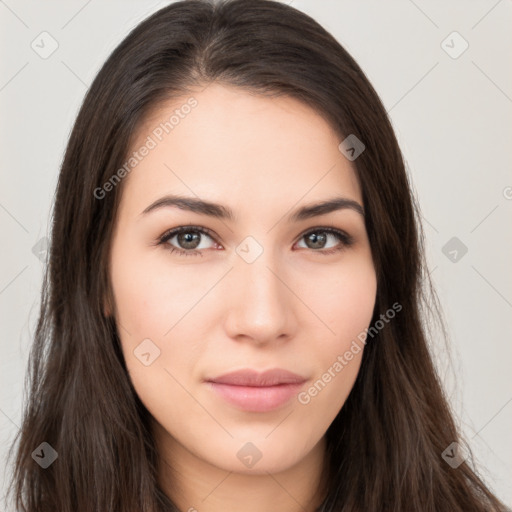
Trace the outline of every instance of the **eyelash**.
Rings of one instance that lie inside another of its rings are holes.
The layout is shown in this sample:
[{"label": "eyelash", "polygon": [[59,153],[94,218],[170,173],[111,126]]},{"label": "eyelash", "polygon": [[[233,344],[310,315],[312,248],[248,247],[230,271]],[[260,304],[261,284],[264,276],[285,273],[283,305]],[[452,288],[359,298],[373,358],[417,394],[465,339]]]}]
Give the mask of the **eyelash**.
[{"label": "eyelash", "polygon": [[[166,243],[176,235],[185,232],[196,232],[207,235],[215,241],[213,232],[207,228],[195,226],[182,226],[166,232],[158,239],[157,245],[166,245],[165,249],[172,253],[176,253],[180,256],[194,256],[198,255],[202,256],[202,250],[184,250]],[[334,235],[342,243],[335,247],[327,250],[318,250],[310,249],[313,251],[325,255],[333,254],[341,251],[351,246],[354,242],[353,237],[337,229],[330,227],[316,227],[318,228],[311,229],[304,233],[299,239],[300,240],[313,233],[329,233]]]}]

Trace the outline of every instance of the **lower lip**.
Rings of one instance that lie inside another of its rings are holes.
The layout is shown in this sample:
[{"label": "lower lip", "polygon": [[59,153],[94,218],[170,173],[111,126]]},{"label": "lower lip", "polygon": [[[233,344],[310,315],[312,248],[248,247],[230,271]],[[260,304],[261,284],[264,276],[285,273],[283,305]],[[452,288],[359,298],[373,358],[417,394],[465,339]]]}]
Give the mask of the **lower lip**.
[{"label": "lower lip", "polygon": [[282,384],[274,386],[259,387],[249,386],[239,386],[224,384],[213,382],[208,382],[212,389],[225,399],[228,402],[245,411],[252,412],[267,412],[278,408],[289,402],[292,398],[298,394],[303,384],[299,383],[289,384]]}]

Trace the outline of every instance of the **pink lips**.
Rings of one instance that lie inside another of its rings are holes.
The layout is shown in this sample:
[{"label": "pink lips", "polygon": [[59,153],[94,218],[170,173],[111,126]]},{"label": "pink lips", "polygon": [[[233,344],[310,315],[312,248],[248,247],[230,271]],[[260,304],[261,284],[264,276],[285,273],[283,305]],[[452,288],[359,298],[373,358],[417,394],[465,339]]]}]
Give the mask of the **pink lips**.
[{"label": "pink lips", "polygon": [[250,369],[245,369],[206,380],[210,387],[227,401],[241,409],[250,412],[266,412],[282,406],[298,393],[306,379],[298,375],[283,369],[275,369],[260,373]]}]

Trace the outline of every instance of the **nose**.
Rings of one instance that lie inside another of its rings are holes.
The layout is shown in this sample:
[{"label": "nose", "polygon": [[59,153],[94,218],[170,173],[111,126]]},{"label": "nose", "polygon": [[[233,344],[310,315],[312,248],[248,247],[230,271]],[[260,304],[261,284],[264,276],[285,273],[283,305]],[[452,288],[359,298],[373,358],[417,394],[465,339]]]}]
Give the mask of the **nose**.
[{"label": "nose", "polygon": [[276,262],[269,251],[264,251],[256,261],[248,263],[241,258],[235,258],[234,266],[225,285],[229,297],[226,301],[226,312],[225,329],[228,336],[239,341],[246,340],[259,345],[263,345],[288,339],[294,335],[298,325],[296,311],[298,299],[293,292],[293,285],[289,284],[290,278]]}]

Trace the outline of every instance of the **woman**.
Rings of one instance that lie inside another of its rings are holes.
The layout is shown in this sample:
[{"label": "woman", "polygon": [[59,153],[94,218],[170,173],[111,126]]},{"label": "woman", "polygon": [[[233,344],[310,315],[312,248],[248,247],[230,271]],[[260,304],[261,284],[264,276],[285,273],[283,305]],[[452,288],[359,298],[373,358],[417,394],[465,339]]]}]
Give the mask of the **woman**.
[{"label": "woman", "polygon": [[399,147],[381,102],[360,68],[332,36],[305,14],[278,2],[238,0],[215,4],[195,0],[170,4],[137,26],[108,59],[87,94],[69,140],[57,187],[49,267],[31,360],[31,393],[18,440],[13,488],[17,508],[27,511],[317,511],[506,511],[472,468],[432,363],[422,322],[424,262],[421,230]]}]

